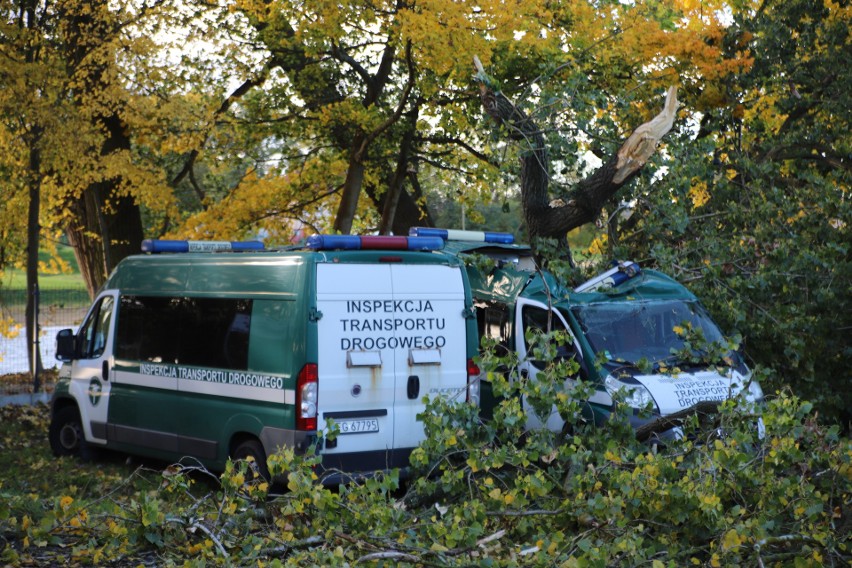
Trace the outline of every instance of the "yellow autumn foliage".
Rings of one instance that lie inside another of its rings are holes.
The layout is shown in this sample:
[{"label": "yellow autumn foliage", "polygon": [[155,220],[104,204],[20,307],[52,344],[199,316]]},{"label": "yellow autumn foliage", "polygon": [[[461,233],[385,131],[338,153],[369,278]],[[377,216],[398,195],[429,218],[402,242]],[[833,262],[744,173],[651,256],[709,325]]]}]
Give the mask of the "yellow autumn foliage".
[{"label": "yellow autumn foliage", "polygon": [[[55,29],[16,30],[10,21],[0,32],[8,41],[3,43],[0,136],[0,167],[7,192],[0,210],[0,235],[25,235],[26,187],[36,182],[41,191],[41,226],[50,232],[65,227],[76,214],[73,204],[97,183],[120,180],[103,208],[109,212],[119,196],[130,196],[145,212],[151,237],[242,238],[262,232],[272,242],[289,242],[300,229],[327,231],[333,226],[344,182],[354,166],[363,166],[362,184],[378,200],[390,189],[390,172],[428,170],[428,185],[467,203],[504,197],[518,190],[503,179],[494,164],[514,158],[480,139],[482,114],[476,109],[472,62],[474,55],[510,89],[514,82],[529,87],[522,96],[538,104],[543,81],[559,81],[577,66],[594,72],[595,87],[602,91],[598,120],[611,119],[625,131],[659,111],[653,96],[624,110],[616,104],[619,92],[657,93],[668,85],[688,83],[701,93],[694,105],[704,110],[728,104],[725,79],[750,68],[749,38],[743,36],[735,56],[723,52],[730,6],[724,1],[668,0],[652,3],[549,2],[545,0],[422,0],[412,3],[355,0],[303,2],[288,0],[235,0],[225,5],[189,4],[201,15],[193,21],[176,3],[162,2],[141,14],[130,0],[109,3],[69,0],[62,5],[71,13],[116,26],[116,34],[91,37],[83,59],[72,66],[55,46],[74,31],[61,17]],[[105,132],[99,118],[116,112],[132,141],[132,147],[101,153]],[[375,231],[381,215],[374,201],[360,197],[352,231]],[[400,165],[405,113],[414,115],[417,160]],[[31,130],[27,125],[39,125],[40,167],[30,170]],[[689,191],[694,207],[701,207],[710,196],[698,183]],[[32,45],[44,47],[32,62],[23,57]],[[25,244],[15,240],[10,256],[20,259]],[[238,85],[254,81],[252,89],[231,99]],[[771,103],[743,111],[769,115]],[[391,69],[381,86],[376,77],[385,64]],[[829,2],[838,18],[849,9]],[[351,144],[360,136],[366,139],[362,152]],[[601,252],[607,243],[599,239],[591,248]],[[178,176],[192,157],[191,173]]]}]

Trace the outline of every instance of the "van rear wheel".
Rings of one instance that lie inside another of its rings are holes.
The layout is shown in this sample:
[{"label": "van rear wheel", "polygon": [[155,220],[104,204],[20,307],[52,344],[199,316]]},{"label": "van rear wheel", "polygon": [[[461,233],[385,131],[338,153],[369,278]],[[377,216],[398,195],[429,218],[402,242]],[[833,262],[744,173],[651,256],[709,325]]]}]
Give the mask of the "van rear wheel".
[{"label": "van rear wheel", "polygon": [[73,456],[84,457],[86,445],[82,424],[78,410],[72,406],[66,406],[58,411],[54,416],[49,427],[49,443],[55,456]]},{"label": "van rear wheel", "polygon": [[247,474],[247,479],[252,480],[256,475],[267,481],[271,480],[266,460],[266,455],[262,445],[257,439],[246,439],[238,444],[232,454],[232,459],[235,461],[243,460],[249,462]]}]

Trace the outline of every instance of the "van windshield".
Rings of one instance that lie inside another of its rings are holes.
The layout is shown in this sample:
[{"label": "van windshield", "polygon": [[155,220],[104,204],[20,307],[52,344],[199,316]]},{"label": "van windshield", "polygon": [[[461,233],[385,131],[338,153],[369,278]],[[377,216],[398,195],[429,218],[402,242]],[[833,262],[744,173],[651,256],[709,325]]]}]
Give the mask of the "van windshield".
[{"label": "van windshield", "polygon": [[594,352],[604,354],[608,360],[636,363],[643,359],[653,362],[671,360],[673,351],[684,349],[683,329],[689,326],[694,330],[703,332],[704,339],[709,343],[722,342],[724,338],[716,325],[698,303],[675,300],[655,301],[634,301],[622,303],[604,303],[573,307],[572,312],[580,324]]}]

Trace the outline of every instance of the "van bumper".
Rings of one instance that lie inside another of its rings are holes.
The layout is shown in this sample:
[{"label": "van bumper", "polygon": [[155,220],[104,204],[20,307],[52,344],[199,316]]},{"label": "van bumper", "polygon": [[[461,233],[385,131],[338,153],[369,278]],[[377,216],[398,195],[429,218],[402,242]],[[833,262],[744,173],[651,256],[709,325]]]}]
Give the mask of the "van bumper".
[{"label": "van bumper", "polygon": [[322,454],[322,463],[317,472],[323,485],[329,486],[361,480],[394,470],[399,470],[399,479],[407,479],[410,475],[410,455],[414,448],[402,448],[400,449],[334,454]]},{"label": "van bumper", "polygon": [[282,448],[292,448],[298,453],[305,453],[307,449],[316,443],[317,437],[314,432],[268,427],[264,427],[260,434],[260,440],[268,457],[277,452]]}]

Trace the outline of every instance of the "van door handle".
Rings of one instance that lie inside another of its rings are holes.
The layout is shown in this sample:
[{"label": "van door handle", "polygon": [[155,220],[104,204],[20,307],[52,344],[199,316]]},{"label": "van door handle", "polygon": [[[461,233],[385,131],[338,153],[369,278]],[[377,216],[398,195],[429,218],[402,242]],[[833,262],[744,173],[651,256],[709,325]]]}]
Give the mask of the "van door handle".
[{"label": "van door handle", "polygon": [[407,391],[407,395],[409,399],[413,400],[417,398],[419,394],[420,388],[420,382],[419,377],[415,375],[408,376]]},{"label": "van door handle", "polygon": [[102,363],[102,377],[105,382],[109,382],[109,366],[108,361],[104,360]]}]

